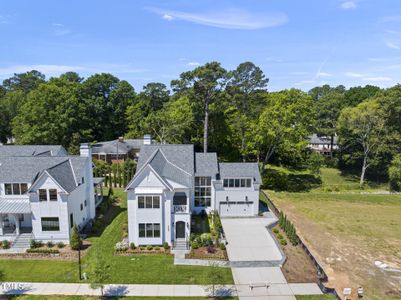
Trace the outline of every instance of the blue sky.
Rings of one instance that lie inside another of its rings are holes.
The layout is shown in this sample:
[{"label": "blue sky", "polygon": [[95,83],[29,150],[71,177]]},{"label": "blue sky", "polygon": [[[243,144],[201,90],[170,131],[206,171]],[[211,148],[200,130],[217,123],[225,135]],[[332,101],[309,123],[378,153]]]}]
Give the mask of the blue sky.
[{"label": "blue sky", "polygon": [[268,89],[272,91],[294,87],[307,90],[314,86],[325,84],[350,86],[372,84],[386,87],[401,82],[401,0],[253,0],[233,1],[221,0],[163,1],[119,0],[111,1],[89,0],[48,1],[14,0],[1,2],[0,8],[0,79],[35,68],[50,77],[68,71],[75,71],[84,76],[99,72],[108,72],[128,81],[139,91],[146,82],[156,81],[168,84],[182,72],[212,60],[220,61],[225,69],[234,69],[239,63],[250,60],[261,67],[270,80]]}]

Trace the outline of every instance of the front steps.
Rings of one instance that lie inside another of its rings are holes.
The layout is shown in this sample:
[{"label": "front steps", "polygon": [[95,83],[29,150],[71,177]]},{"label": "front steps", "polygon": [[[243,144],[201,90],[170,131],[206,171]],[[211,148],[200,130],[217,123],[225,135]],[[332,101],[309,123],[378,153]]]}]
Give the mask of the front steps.
[{"label": "front steps", "polygon": [[18,235],[12,244],[11,249],[16,250],[25,250],[30,248],[30,241],[32,238],[32,233],[23,233],[19,235]]}]

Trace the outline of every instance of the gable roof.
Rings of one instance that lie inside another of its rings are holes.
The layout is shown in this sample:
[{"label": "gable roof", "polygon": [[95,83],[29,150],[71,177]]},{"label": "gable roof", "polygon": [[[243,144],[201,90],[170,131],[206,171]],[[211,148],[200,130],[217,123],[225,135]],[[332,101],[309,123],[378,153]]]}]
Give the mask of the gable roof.
[{"label": "gable roof", "polygon": [[2,145],[0,148],[0,156],[67,156],[68,154],[64,147],[60,145]]},{"label": "gable roof", "polygon": [[77,187],[75,178],[80,178],[83,174],[87,158],[85,157],[74,156],[62,157],[24,156],[16,157],[8,156],[10,157],[0,156],[0,183],[34,183],[43,172],[47,171],[57,182],[61,186],[69,193]]},{"label": "gable roof", "polygon": [[204,153],[198,152],[200,153],[195,153],[195,176],[211,176],[215,179],[219,171],[218,169],[217,154],[215,153]]},{"label": "gable roof", "polygon": [[233,177],[251,177],[253,178],[255,183],[260,184],[262,183],[262,180],[260,174],[258,163],[248,163],[243,162],[239,163],[219,163],[220,175],[221,179]]}]

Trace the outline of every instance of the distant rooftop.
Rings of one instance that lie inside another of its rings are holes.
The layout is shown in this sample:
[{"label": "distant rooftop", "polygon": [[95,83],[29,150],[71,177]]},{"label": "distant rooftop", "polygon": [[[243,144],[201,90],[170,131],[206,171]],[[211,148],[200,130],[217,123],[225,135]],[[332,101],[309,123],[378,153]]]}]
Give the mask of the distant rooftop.
[{"label": "distant rooftop", "polygon": [[0,157],[3,156],[67,156],[68,154],[64,147],[60,145],[2,145],[0,148]]}]

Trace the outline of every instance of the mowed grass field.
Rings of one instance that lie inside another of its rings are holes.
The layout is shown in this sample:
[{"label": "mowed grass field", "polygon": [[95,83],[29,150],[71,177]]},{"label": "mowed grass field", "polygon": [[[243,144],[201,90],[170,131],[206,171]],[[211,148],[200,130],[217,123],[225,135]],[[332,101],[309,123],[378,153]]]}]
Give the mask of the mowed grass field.
[{"label": "mowed grass field", "polygon": [[[115,243],[122,239],[123,232],[122,228],[127,222],[127,211],[126,194],[120,189],[114,189],[114,193],[122,200],[116,209],[116,216],[103,232],[100,236],[89,237],[92,245],[82,260],[82,272],[90,273],[91,268],[96,261],[98,256],[103,256],[110,266],[110,283],[167,284],[211,284],[210,267],[186,266],[177,266],[173,264],[173,256],[159,255],[113,256]],[[78,282],[78,266],[77,262],[67,261],[43,260],[9,260],[0,258],[0,270],[4,275],[0,280],[5,281],[34,282]],[[221,284],[232,284],[233,280],[230,268],[222,268],[218,270],[221,272]]]},{"label": "mowed grass field", "polygon": [[[277,206],[284,211],[295,224],[299,234],[312,250],[323,265],[330,278],[330,284],[334,286],[341,292],[344,287],[350,287],[355,290],[360,286],[364,287],[366,295],[365,299],[401,299],[401,195],[376,194],[372,193],[367,194],[365,189],[362,194],[355,188],[357,181],[349,178],[342,178],[338,171],[331,169],[324,169],[322,173],[322,186],[305,193],[267,192]],[[381,270],[375,265],[375,261],[385,262],[389,267],[400,270],[400,273]],[[375,189],[371,187],[372,192],[380,190],[385,191],[382,185]],[[326,188],[334,186],[343,187],[338,189]]]}]

